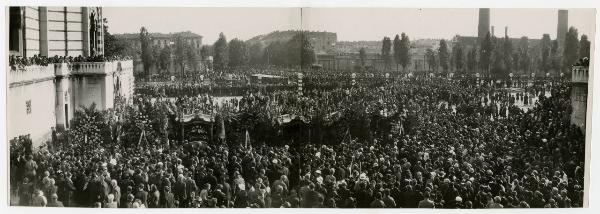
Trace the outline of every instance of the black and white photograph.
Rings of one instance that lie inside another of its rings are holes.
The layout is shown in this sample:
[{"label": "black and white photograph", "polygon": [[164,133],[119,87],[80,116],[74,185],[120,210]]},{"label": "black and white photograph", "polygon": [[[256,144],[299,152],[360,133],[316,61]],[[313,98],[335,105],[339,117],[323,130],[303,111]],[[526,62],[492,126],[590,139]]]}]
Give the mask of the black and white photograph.
[{"label": "black and white photograph", "polygon": [[592,86],[590,75],[596,36],[596,8],[473,8],[261,7],[165,7],[80,5],[76,6],[13,5],[5,7],[6,97],[6,160],[8,207],[60,207],[51,211],[69,208],[409,208],[450,209],[577,208],[588,207],[589,145]]}]

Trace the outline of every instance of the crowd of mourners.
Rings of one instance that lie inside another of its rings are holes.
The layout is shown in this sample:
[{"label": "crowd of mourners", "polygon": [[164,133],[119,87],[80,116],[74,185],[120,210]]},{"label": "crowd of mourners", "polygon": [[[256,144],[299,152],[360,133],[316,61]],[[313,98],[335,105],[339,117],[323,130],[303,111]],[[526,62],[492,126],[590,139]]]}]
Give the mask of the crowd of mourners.
[{"label": "crowd of mourners", "polygon": [[[477,81],[473,78],[459,79],[431,78],[423,77],[362,80],[341,87],[315,87],[300,94],[295,90],[261,91],[247,91],[238,98],[216,102],[211,92],[170,86],[154,86],[143,89],[149,91],[139,95],[139,100],[152,108],[166,105],[175,113],[216,115],[227,117],[249,112],[266,115],[275,124],[282,116],[291,115],[310,121],[360,117],[357,123],[347,123],[336,130],[341,138],[328,138],[320,131],[303,141],[275,144],[254,140],[250,142],[196,141],[175,139],[125,146],[115,142],[92,146],[74,142],[55,151],[40,150],[11,159],[11,176],[13,195],[21,206],[134,208],[187,208],[206,207],[241,208],[452,208],[562,208],[583,206],[583,192],[585,136],[580,129],[570,124],[570,83],[561,80],[543,81],[531,84],[517,83],[520,89],[514,93],[504,85],[489,81]],[[330,85],[343,74],[312,74],[307,76],[316,85]],[[170,98],[165,91],[189,90],[184,96]],[[389,125],[381,122],[386,118],[393,118]],[[262,133],[249,133],[254,136]]]},{"label": "crowd of mourners", "polygon": [[100,62],[113,61],[130,60],[131,58],[127,56],[108,56],[98,55],[86,57],[80,55],[75,57],[71,56],[59,56],[57,55],[50,57],[43,56],[39,54],[37,54],[32,57],[25,58],[20,56],[12,55],[9,58],[9,64],[12,70],[22,69],[27,66],[47,66],[54,63],[65,63],[88,62]]}]

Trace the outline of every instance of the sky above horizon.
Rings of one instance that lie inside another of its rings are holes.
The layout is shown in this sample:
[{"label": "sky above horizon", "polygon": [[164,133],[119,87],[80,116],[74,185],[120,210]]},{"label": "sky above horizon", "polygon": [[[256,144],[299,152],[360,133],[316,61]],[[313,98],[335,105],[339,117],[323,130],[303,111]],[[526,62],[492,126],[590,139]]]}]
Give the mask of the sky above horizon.
[{"label": "sky above horizon", "polygon": [[[337,33],[338,41],[380,40],[385,36],[392,37],[405,31],[412,40],[429,38],[438,39],[449,39],[456,35],[469,36],[477,36],[478,8],[445,9],[423,8],[312,8],[246,8],[153,7],[103,7],[103,14],[109,24],[109,33],[137,33],[143,25],[151,32],[169,33],[189,30],[203,36],[203,44],[213,44],[220,32],[224,33],[228,40],[235,38],[246,40],[258,35],[269,33],[273,31],[296,30],[326,31]],[[526,36],[530,38],[541,38],[544,33],[549,33],[552,39],[556,38],[557,28],[557,9],[516,9],[491,9],[490,25],[495,27],[495,36],[504,36],[504,27],[508,25],[508,36],[513,37]],[[579,35],[585,34],[592,38],[595,31],[595,9],[569,9],[569,25],[578,29]]]}]

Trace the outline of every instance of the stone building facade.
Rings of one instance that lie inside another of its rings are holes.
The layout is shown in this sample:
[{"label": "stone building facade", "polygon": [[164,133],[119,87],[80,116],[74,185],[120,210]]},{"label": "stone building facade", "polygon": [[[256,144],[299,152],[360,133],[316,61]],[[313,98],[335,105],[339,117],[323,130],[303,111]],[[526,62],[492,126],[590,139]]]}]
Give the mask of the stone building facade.
[{"label": "stone building facade", "polygon": [[[132,102],[134,90],[133,63],[130,59],[125,61],[59,63],[44,65],[35,65],[6,67],[7,79],[7,134],[9,139],[24,135],[29,135],[35,147],[39,146],[51,139],[52,130],[69,129],[75,111],[82,107],[88,107],[94,103],[99,111],[114,108],[116,97],[122,97],[128,102]],[[97,56],[103,54],[102,16],[102,8],[38,7],[10,7],[9,51],[11,55],[30,57],[39,54],[43,56]]]},{"label": "stone building facade", "polygon": [[97,7],[9,7],[9,50],[11,55],[30,57],[39,54],[43,56],[80,56],[103,55],[104,51],[104,30],[104,21],[101,8]]}]

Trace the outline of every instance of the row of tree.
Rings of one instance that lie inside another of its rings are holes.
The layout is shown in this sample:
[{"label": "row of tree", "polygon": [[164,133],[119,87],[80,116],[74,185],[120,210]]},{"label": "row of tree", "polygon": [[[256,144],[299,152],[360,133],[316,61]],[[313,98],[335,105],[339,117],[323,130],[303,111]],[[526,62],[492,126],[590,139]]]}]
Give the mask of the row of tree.
[{"label": "row of tree", "polygon": [[234,68],[242,66],[251,66],[272,65],[284,67],[307,67],[313,65],[316,60],[316,55],[312,45],[304,32],[299,32],[287,41],[275,41],[270,43],[265,46],[260,42],[250,43],[244,41],[236,38],[227,42],[225,35],[221,33],[218,40],[214,43],[213,48],[214,53],[213,63],[215,70],[223,71],[229,68]]},{"label": "row of tree", "polygon": [[200,67],[199,60],[202,57],[208,57],[208,48],[204,46],[199,50],[190,43],[186,42],[184,38],[181,37],[181,35],[177,35],[175,39],[174,46],[166,45],[163,47],[153,45],[151,38],[146,28],[142,27],[139,34],[141,45],[140,56],[144,68],[144,72],[146,77],[150,74],[150,68],[155,67],[159,70],[168,70],[172,62],[181,69],[185,69],[193,71],[198,71]]},{"label": "row of tree", "polygon": [[[398,71],[398,66],[401,65],[403,69],[401,70],[405,71],[406,67],[410,65],[411,58],[410,51],[410,41],[409,37],[405,33],[401,33],[401,35],[396,35],[392,43],[391,39],[387,36],[383,38],[381,54],[384,64],[384,70],[390,70],[391,68],[392,59],[394,61]],[[360,62],[361,66],[364,66],[366,55],[363,47],[359,53]],[[393,49],[393,55],[391,54]]]},{"label": "row of tree", "polygon": [[[551,40],[549,34],[544,34],[537,47],[532,48],[527,37],[521,37],[516,47],[513,46],[513,42],[509,37],[497,38],[488,33],[485,38],[480,40],[478,46],[466,48],[460,43],[453,45],[450,53],[446,40],[441,40],[437,51],[430,48],[426,51],[425,56],[428,66],[429,71],[438,72],[438,68],[442,68],[442,72],[451,72],[464,73],[468,71],[475,72],[479,72],[496,77],[508,77],[508,73],[523,73],[527,74],[537,70],[544,73],[553,72],[563,72],[568,73],[570,66],[574,64],[579,58],[590,57],[590,42],[586,35],[582,35],[579,41],[577,28],[571,27],[567,33],[561,50],[558,40]],[[385,42],[384,44],[382,50],[386,49]]]}]

